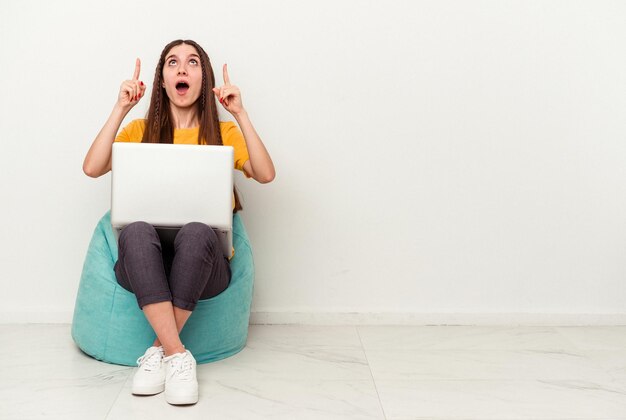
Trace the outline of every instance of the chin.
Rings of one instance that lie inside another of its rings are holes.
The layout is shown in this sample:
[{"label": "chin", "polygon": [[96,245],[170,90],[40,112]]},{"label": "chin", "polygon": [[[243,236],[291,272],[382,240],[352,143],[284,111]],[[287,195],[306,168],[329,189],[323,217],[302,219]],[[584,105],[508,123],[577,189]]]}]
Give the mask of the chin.
[{"label": "chin", "polygon": [[195,106],[197,101],[195,101],[190,103],[184,102],[182,103],[172,102],[176,107],[184,109],[193,107]]}]

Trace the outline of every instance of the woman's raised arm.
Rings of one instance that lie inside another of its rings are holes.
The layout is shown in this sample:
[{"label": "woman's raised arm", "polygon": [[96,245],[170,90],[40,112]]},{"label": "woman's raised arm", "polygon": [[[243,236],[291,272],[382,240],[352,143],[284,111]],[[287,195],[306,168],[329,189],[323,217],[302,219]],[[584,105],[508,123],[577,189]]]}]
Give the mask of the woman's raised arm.
[{"label": "woman's raised arm", "polygon": [[95,178],[105,174],[111,170],[111,162],[112,146],[116,135],[123,120],[128,113],[139,101],[145,93],[146,87],[139,79],[140,69],[140,60],[137,58],[133,79],[124,81],[121,85],[117,101],[110,116],[94,140],[84,160],[83,166],[83,170],[86,175]]},{"label": "woman's raised arm", "polygon": [[260,183],[268,183],[274,180],[275,176],[275,169],[271,158],[261,139],[254,128],[250,119],[242,104],[241,95],[239,88],[231,84],[228,73],[226,64],[224,64],[223,69],[224,86],[212,89],[219,101],[225,109],[233,115],[237,121],[245,139],[250,159],[244,163],[243,169],[247,174]]}]

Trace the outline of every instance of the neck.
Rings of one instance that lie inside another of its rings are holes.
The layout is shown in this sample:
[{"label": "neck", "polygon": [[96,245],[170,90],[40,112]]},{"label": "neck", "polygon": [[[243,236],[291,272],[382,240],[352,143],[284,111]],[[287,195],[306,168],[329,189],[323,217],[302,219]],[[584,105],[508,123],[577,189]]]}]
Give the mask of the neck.
[{"label": "neck", "polygon": [[193,128],[198,126],[199,122],[195,107],[196,106],[192,106],[188,108],[181,108],[171,105],[171,111],[173,127],[177,129]]}]

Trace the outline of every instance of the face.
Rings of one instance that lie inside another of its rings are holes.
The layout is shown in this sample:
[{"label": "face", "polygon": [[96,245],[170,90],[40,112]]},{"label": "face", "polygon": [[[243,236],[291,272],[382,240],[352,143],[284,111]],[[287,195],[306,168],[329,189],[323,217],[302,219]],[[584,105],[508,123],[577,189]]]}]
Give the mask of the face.
[{"label": "face", "polygon": [[166,55],[163,70],[163,85],[172,105],[182,108],[187,108],[193,105],[200,96],[202,89],[202,69],[199,55],[195,47],[185,44],[180,44],[172,48]]}]

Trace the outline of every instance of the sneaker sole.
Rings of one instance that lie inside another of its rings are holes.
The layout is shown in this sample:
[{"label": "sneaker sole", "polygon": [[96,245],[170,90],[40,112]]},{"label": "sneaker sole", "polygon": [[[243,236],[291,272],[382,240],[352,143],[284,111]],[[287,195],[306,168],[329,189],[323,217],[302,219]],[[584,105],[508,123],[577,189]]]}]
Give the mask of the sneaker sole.
[{"label": "sneaker sole", "polygon": [[175,396],[167,395],[167,393],[166,392],[165,397],[165,398],[168,403],[172,405],[183,405],[194,404],[198,402],[198,394],[182,396]]},{"label": "sneaker sole", "polygon": [[165,387],[163,383],[162,385],[156,386],[147,386],[141,387],[137,386],[133,386],[132,390],[132,394],[137,395],[155,395],[160,393],[164,391]]}]

